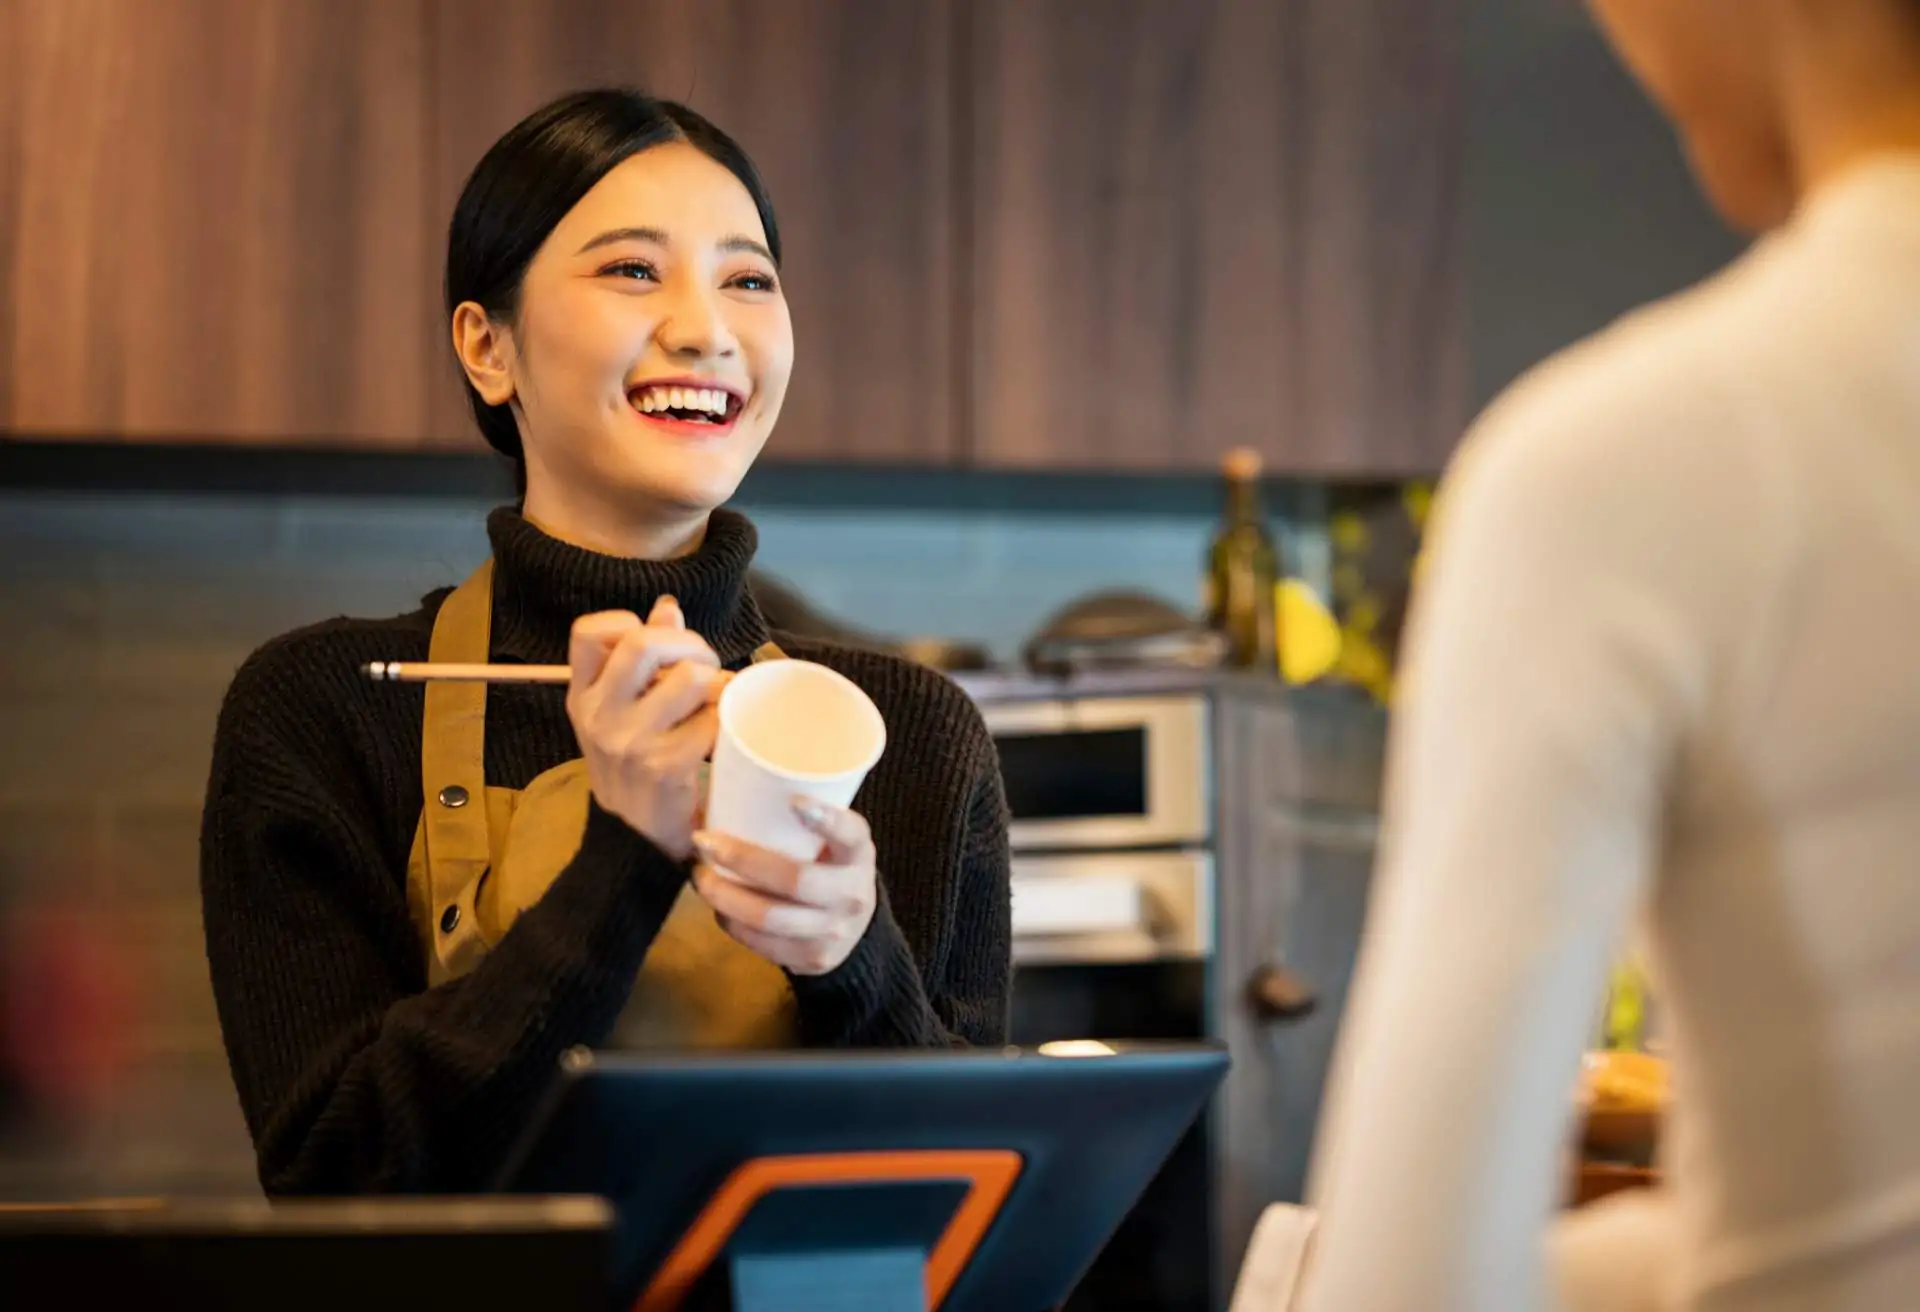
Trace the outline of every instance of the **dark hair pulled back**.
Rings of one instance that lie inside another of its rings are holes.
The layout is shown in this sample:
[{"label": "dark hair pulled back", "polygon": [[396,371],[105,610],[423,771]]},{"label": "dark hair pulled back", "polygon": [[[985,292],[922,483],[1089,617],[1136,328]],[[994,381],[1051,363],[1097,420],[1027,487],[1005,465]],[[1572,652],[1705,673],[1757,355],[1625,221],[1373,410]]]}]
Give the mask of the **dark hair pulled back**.
[{"label": "dark hair pulled back", "polygon": [[[781,245],[772,203],[754,165],[739,145],[700,114],[677,102],[653,98],[632,88],[599,88],[570,93],[535,110],[494,143],[470,173],[453,213],[448,234],[444,287],[446,314],[465,301],[474,301],[496,319],[514,322],[524,274],[534,255],[563,217],[615,166],[650,147],[677,141],[692,145],[729,170],[745,186],[759,214],[770,253],[779,261]],[[523,480],[521,436],[510,405],[491,406],[463,379],[470,408],[486,442],[513,460]]]}]

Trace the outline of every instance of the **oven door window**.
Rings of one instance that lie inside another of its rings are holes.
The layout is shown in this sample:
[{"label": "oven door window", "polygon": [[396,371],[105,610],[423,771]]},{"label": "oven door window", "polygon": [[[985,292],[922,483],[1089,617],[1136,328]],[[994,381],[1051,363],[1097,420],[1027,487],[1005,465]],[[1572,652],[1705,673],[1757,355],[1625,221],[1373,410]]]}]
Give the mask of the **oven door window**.
[{"label": "oven door window", "polygon": [[1013,820],[1066,820],[1146,816],[1148,805],[1147,729],[1136,727],[1050,733],[995,735],[1009,806]]}]

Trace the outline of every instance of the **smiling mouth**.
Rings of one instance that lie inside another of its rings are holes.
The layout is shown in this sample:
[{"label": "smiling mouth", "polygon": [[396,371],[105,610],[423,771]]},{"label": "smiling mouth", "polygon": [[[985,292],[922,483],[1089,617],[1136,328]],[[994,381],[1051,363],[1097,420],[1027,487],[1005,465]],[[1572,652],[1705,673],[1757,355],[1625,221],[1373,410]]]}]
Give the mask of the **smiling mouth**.
[{"label": "smiling mouth", "polygon": [[628,394],[630,405],[645,417],[724,428],[736,419],[743,405],[741,397],[727,389],[681,385],[658,385],[648,384],[635,389]]}]

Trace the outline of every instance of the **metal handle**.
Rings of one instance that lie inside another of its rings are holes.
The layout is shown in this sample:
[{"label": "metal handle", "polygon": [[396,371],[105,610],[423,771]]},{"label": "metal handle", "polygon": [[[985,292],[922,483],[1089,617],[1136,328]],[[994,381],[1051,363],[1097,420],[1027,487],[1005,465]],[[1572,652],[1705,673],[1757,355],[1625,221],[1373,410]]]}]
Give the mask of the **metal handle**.
[{"label": "metal handle", "polygon": [[1258,1019],[1269,1022],[1293,1022],[1304,1018],[1317,1008],[1318,1000],[1308,983],[1291,971],[1278,965],[1268,964],[1255,971],[1246,987],[1246,998],[1250,1009]]}]

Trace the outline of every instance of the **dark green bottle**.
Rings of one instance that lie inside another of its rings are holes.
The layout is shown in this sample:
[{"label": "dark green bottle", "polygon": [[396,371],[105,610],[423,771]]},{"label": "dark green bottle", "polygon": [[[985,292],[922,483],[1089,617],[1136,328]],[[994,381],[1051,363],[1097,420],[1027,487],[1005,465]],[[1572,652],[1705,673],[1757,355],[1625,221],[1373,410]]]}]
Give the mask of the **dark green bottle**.
[{"label": "dark green bottle", "polygon": [[1278,553],[1262,510],[1259,486],[1261,459],[1257,452],[1242,447],[1228,453],[1221,464],[1226,489],[1223,519],[1212,541],[1208,557],[1207,596],[1208,625],[1226,637],[1225,664],[1235,668],[1254,668],[1267,672],[1276,671],[1276,588],[1278,580]]}]

